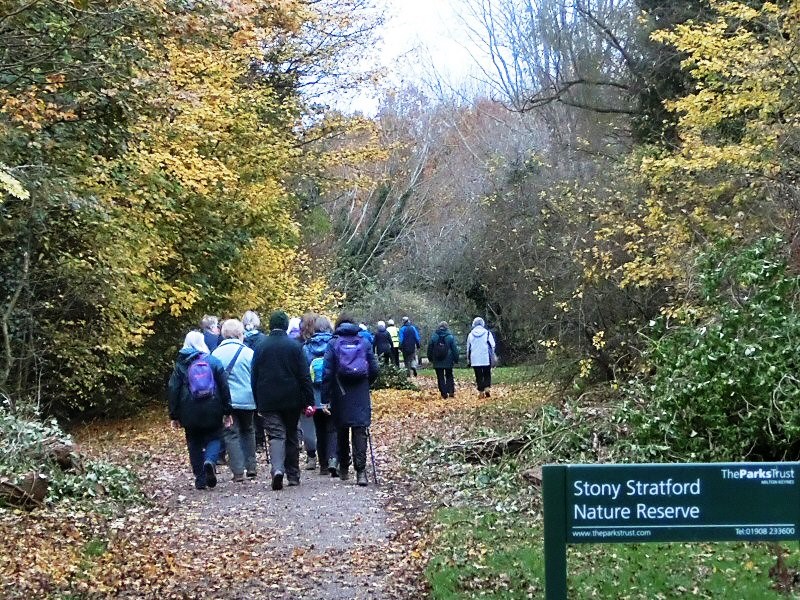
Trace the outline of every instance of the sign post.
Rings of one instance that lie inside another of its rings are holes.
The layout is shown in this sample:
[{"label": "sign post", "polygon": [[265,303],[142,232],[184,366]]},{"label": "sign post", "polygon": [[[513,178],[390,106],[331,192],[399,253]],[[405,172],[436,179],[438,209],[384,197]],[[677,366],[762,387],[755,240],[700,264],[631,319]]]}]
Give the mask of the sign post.
[{"label": "sign post", "polygon": [[567,591],[566,545],[580,543],[667,542],[678,541],[788,541],[800,539],[800,462],[779,463],[628,464],[610,465],[548,465],[543,468],[545,563],[546,600],[565,600]]}]

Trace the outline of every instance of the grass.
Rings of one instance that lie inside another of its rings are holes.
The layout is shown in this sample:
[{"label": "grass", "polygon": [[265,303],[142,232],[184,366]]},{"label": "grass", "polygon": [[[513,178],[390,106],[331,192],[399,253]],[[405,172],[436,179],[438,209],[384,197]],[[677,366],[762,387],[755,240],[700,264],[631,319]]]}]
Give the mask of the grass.
[{"label": "grass", "polygon": [[[492,370],[492,381],[493,385],[523,385],[531,383],[537,383],[547,378],[545,371],[552,368],[544,365],[518,365],[520,366],[497,367]],[[474,385],[475,380],[474,375],[474,371],[470,368],[462,366],[454,368],[454,377],[457,383]],[[419,370],[423,373],[435,377],[434,369],[426,365]]]},{"label": "grass", "polygon": [[[556,460],[579,462],[596,460],[592,434],[601,438],[614,434],[602,411],[594,404],[572,406],[573,420],[564,420],[543,404],[555,391],[542,381],[539,367],[508,367],[495,369],[493,381],[508,388],[490,403],[469,409],[451,426],[459,440],[517,432],[557,432],[558,436],[544,437],[522,453],[480,462],[468,462],[465,455],[442,451],[455,439],[429,437],[411,445],[403,461],[418,472],[429,472],[426,484],[431,495],[447,499],[447,507],[439,509],[432,520],[434,533],[426,575],[434,600],[463,600],[475,598],[516,599],[544,597],[543,533],[539,491],[523,479],[521,473],[532,467]],[[643,600],[694,597],[712,599],[763,600],[800,597],[798,585],[785,594],[778,590],[768,572],[775,563],[774,544],[738,543],[585,544],[568,546],[569,598]],[[784,544],[787,567],[796,574],[800,569],[800,550],[796,543]],[[472,370],[459,369],[456,376],[465,385],[472,383]]]},{"label": "grass", "polygon": [[[670,544],[638,544],[580,545],[570,546],[568,552],[569,598],[582,599],[587,598],[642,600],[676,598],[690,596],[701,598],[739,598],[751,600],[785,599],[789,597],[774,589],[768,572],[775,559],[768,544],[722,543],[674,543]],[[544,597],[544,562],[540,521],[532,520],[515,521],[486,509],[461,509],[440,509],[436,515],[434,528],[438,533],[434,553],[426,571],[432,597],[437,600],[492,598],[507,600]],[[789,553],[787,563],[792,569],[800,567],[800,550],[793,544],[785,547]]]}]

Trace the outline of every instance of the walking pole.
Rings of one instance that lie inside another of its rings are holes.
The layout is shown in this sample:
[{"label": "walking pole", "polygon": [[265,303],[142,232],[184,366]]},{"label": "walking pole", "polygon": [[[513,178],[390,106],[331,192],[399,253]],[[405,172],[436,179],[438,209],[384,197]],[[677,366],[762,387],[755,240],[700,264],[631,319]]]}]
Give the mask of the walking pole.
[{"label": "walking pole", "polygon": [[376,464],[370,428],[367,428],[367,434],[370,451],[372,465],[373,471],[373,475],[375,484],[378,485],[378,479],[377,475]]}]

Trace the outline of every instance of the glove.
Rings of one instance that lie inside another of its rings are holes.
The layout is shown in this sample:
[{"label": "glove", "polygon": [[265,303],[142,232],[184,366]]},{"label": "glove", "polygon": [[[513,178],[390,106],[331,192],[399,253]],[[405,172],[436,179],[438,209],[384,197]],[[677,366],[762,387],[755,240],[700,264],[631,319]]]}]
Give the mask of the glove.
[{"label": "glove", "polygon": [[315,407],[313,406],[307,406],[304,411],[304,415],[307,417],[310,417],[314,415],[315,411]]}]

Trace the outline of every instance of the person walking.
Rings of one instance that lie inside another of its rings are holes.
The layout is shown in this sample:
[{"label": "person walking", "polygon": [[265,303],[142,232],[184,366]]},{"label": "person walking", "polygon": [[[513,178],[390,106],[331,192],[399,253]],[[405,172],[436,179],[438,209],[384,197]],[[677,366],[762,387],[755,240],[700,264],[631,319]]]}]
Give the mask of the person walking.
[{"label": "person walking", "polygon": [[326,474],[337,475],[337,444],[336,427],[331,413],[329,400],[323,396],[324,359],[329,343],[333,336],[332,327],[328,319],[321,315],[316,315],[314,321],[314,334],[305,342],[304,351],[309,367],[313,388],[315,407],[313,418],[316,442],[316,454],[319,460],[319,474]]},{"label": "person walking", "polygon": [[[244,344],[253,350],[258,343],[267,336],[261,330],[261,323],[259,315],[255,311],[249,310],[242,315],[242,323],[244,327]],[[262,417],[256,413],[254,417],[255,443],[257,449],[266,449],[266,436]]]},{"label": "person walking", "polygon": [[218,317],[211,315],[204,315],[200,323],[201,330],[203,334],[205,345],[211,353],[217,346],[221,340],[220,335],[219,321]]},{"label": "person walking", "polygon": [[221,330],[223,341],[211,354],[225,366],[231,396],[232,416],[232,426],[224,428],[224,440],[228,455],[228,462],[232,472],[234,482],[243,482],[246,473],[248,479],[256,478],[257,471],[254,420],[256,406],[251,385],[251,369],[254,351],[244,344],[244,327],[241,321],[234,319],[228,319],[223,324]]},{"label": "person walking", "polygon": [[417,377],[417,351],[421,346],[421,341],[419,332],[408,317],[403,317],[403,325],[399,331],[399,342],[403,355],[404,365],[409,374],[413,374],[413,376]]},{"label": "person walking", "polygon": [[348,315],[340,315],[336,323],[335,336],[330,342],[324,357],[323,398],[330,399],[332,412],[337,426],[337,445],[339,464],[338,473],[341,480],[348,480],[351,459],[356,472],[358,486],[368,485],[366,473],[367,429],[371,423],[371,409],[370,386],[377,379],[379,372],[378,362],[367,341],[358,336],[359,327]]},{"label": "person walking", "polygon": [[495,354],[495,341],[493,335],[486,329],[484,320],[477,316],[472,323],[472,328],[467,339],[467,357],[468,365],[472,366],[475,374],[476,386],[480,397],[489,397],[491,384],[491,369],[496,361]]},{"label": "person walking", "polygon": [[201,331],[192,331],[187,334],[182,348],[179,352],[168,385],[168,409],[172,427],[184,429],[189,457],[196,489],[214,488],[217,483],[215,467],[219,452],[223,426],[227,427],[232,424],[231,397],[224,368],[220,361],[210,354]]},{"label": "person walking", "polygon": [[393,348],[393,344],[391,335],[387,330],[385,322],[381,320],[377,324],[377,330],[374,337],[373,348],[374,352],[383,363],[387,365],[394,360],[392,352]]},{"label": "person walking", "polygon": [[243,343],[250,348],[254,349],[257,343],[266,336],[261,331],[261,323],[259,315],[255,311],[249,310],[243,314],[241,321],[244,328],[244,338]]},{"label": "person walking", "polygon": [[442,398],[454,398],[455,387],[453,373],[453,368],[460,358],[454,335],[450,332],[447,322],[442,321],[432,335],[427,348],[427,358],[434,368],[437,376],[437,384]]},{"label": "person walking", "polygon": [[399,355],[400,347],[399,330],[392,319],[389,318],[386,329],[390,336],[392,343],[392,359],[395,367],[399,367]]},{"label": "person walking", "polygon": [[[304,412],[300,416],[298,426],[298,435],[306,454],[305,470],[316,470],[318,462],[317,435],[314,419],[314,414],[309,415]],[[319,314],[311,312],[307,312],[300,318],[298,341],[303,344],[304,354],[307,358],[305,343],[314,336],[314,328],[316,320]],[[313,373],[311,371],[312,385],[314,382]],[[292,323],[290,319],[290,332]],[[324,347],[322,351],[324,354]]]},{"label": "person walking", "polygon": [[289,320],[285,312],[279,310],[272,313],[269,320],[270,333],[256,345],[251,372],[251,385],[258,412],[263,416],[268,440],[271,465],[272,490],[282,490],[285,474],[290,486],[300,485],[298,429],[298,418],[305,409],[310,415],[313,410],[314,398],[308,367],[301,345],[287,336]]}]

